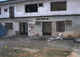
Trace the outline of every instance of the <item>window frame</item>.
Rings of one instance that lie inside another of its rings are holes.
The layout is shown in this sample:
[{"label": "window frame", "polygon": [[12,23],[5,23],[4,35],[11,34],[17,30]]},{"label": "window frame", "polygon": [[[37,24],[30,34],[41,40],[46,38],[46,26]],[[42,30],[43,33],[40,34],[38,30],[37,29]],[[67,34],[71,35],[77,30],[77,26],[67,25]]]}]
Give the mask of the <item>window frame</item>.
[{"label": "window frame", "polygon": [[[56,32],[68,32],[68,31],[72,31],[72,20],[65,20],[65,21],[56,21]],[[60,24],[59,23],[62,23],[63,22],[64,26],[62,28],[60,28]],[[58,29],[61,29],[61,30],[58,30]],[[58,24],[57,22],[59,22]],[[59,25],[58,27],[57,25]],[[64,29],[64,30],[63,30]],[[63,30],[63,31],[62,30]]]},{"label": "window frame", "polygon": [[5,23],[5,27],[9,30],[12,30],[13,28],[13,23]]},{"label": "window frame", "polygon": [[72,20],[66,20],[65,23],[65,31],[72,31]]},{"label": "window frame", "polygon": [[[66,11],[67,10],[67,2],[66,1],[56,1],[56,2],[52,2],[50,3],[50,11]],[[60,9],[57,7],[57,9],[55,9],[56,8],[56,6],[60,6],[60,5],[58,5],[59,2],[61,5],[63,2],[65,5],[64,6],[65,6],[63,10],[61,7]],[[56,5],[57,4],[57,5]]]},{"label": "window frame", "polygon": [[39,3],[38,6],[39,7],[43,7],[43,3]]},{"label": "window frame", "polygon": [[5,7],[4,12],[7,12],[9,10],[6,8]]},{"label": "window frame", "polygon": [[[26,4],[25,6],[25,12],[27,13],[31,13],[38,12],[38,7],[37,3],[33,4]],[[32,10],[28,11],[26,9],[28,9],[26,8],[33,5],[36,5],[36,7],[35,11],[30,11]]]},{"label": "window frame", "polygon": [[56,21],[56,32],[65,32],[65,25],[64,21]]}]

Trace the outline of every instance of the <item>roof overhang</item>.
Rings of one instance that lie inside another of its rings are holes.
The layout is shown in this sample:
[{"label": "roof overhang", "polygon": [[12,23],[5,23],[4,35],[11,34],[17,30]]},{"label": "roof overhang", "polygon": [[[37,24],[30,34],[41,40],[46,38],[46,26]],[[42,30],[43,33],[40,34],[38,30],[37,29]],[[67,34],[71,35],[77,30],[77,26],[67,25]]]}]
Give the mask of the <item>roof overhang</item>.
[{"label": "roof overhang", "polygon": [[13,4],[21,3],[28,2],[26,3],[32,2],[30,3],[35,2],[40,2],[53,1],[67,1],[65,0],[8,0],[10,1],[1,2],[0,5],[4,5]]}]

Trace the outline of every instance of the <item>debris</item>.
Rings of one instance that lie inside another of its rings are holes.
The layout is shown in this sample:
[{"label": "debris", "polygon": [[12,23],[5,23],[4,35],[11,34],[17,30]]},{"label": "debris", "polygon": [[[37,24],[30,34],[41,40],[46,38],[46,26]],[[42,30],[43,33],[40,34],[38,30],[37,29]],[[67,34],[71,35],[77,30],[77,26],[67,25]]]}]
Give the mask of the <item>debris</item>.
[{"label": "debris", "polygon": [[79,55],[75,52],[73,52],[68,56],[66,57],[80,57],[80,56],[77,56]]},{"label": "debris", "polygon": [[18,50],[27,51],[37,53],[35,52],[41,51],[39,49],[35,49],[25,48],[15,48],[13,49]]}]

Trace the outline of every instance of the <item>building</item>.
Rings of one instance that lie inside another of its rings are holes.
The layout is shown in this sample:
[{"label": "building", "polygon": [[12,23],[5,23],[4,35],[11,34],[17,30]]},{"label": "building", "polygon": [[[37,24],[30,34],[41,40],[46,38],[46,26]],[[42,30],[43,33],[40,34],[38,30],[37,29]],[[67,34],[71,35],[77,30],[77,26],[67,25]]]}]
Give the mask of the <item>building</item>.
[{"label": "building", "polygon": [[79,35],[80,27],[80,5],[79,7],[80,3],[80,0],[8,0],[10,1],[2,2],[0,4],[0,20],[1,24],[5,26],[8,29],[8,33],[6,33],[10,36],[15,35],[20,35],[33,36],[37,35],[39,36],[43,36],[48,35],[52,36],[58,32],[64,33],[64,35],[71,34],[71,35],[75,33],[75,34],[78,33]]}]

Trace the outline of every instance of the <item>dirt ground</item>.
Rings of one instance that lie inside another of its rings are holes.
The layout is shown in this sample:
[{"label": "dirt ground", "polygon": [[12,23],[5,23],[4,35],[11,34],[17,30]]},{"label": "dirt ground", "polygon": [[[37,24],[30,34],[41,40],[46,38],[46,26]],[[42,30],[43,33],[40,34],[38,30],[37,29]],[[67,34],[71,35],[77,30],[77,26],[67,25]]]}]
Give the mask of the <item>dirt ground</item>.
[{"label": "dirt ground", "polygon": [[60,40],[53,41],[51,42],[46,41],[42,40],[44,41],[38,40],[29,40],[26,38],[19,38],[17,39],[10,39],[12,40],[8,39],[0,39],[0,57],[66,57],[70,55],[73,50],[71,49],[75,46],[73,45],[74,43],[72,41]]}]

